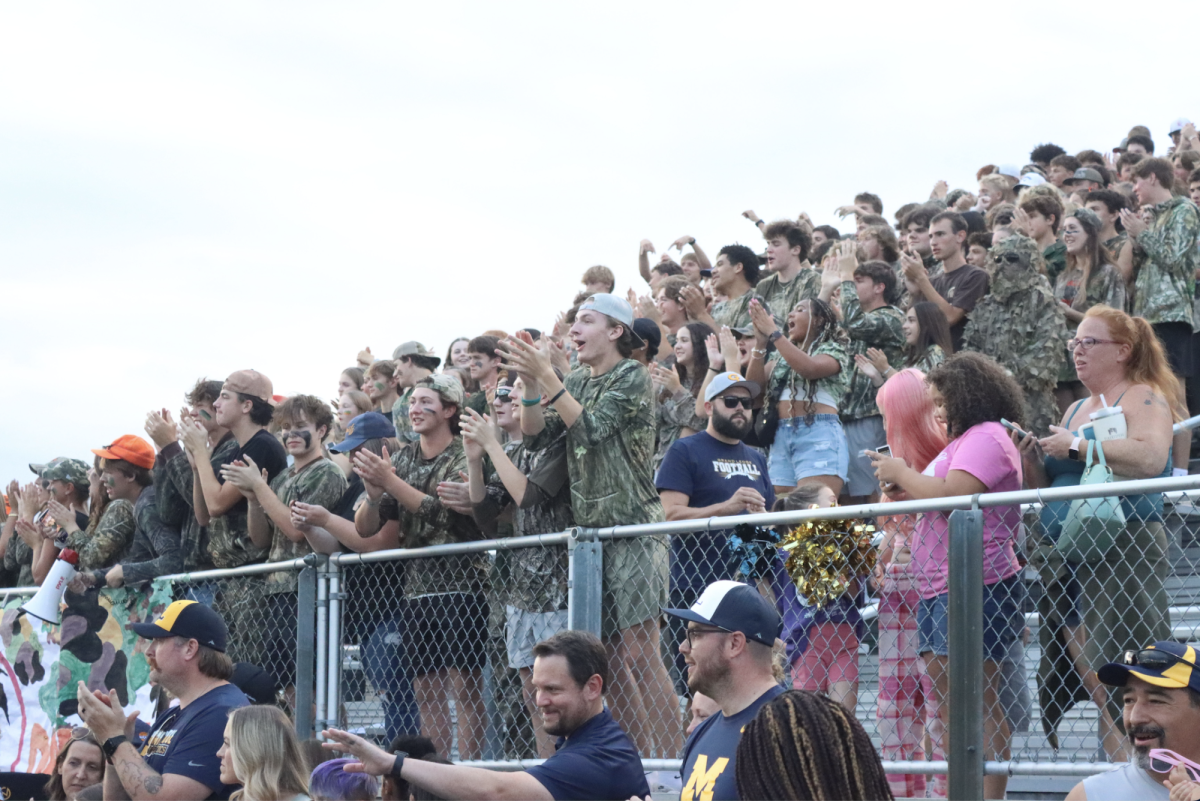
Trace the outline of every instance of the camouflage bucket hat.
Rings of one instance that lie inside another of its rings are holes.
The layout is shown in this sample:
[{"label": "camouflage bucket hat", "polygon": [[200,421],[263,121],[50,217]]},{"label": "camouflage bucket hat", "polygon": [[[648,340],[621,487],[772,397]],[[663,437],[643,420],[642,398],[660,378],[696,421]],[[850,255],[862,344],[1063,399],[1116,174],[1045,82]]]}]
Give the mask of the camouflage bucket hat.
[{"label": "camouflage bucket hat", "polygon": [[81,460],[63,457],[58,457],[46,464],[41,473],[41,477],[48,481],[61,481],[79,486],[87,486],[89,465]]},{"label": "camouflage bucket hat", "polygon": [[456,405],[461,409],[465,404],[465,395],[463,387],[456,379],[444,374],[434,374],[420,380],[416,385],[417,389],[422,387],[431,389],[438,393],[443,402]]}]

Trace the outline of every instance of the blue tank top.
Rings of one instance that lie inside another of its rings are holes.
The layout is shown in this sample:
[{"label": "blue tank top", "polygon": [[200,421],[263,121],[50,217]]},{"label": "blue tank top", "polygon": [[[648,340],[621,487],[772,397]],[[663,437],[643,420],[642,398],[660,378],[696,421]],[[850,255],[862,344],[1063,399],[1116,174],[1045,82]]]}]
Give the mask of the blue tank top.
[{"label": "blue tank top", "polygon": [[[1127,519],[1151,522],[1162,522],[1163,501],[1161,492],[1151,494],[1122,496],[1121,501],[1123,510]],[[1086,466],[1085,462],[1068,459],[1060,459],[1047,455],[1043,463],[1052,488],[1078,485]],[[1046,502],[1041,511],[1040,518],[1044,532],[1051,540],[1056,542],[1069,512],[1071,501]],[[1078,437],[1078,432],[1070,427],[1076,411],[1082,406],[1083,401],[1078,401],[1073,408],[1064,426]],[[1157,477],[1171,477],[1172,453],[1169,449],[1164,470]],[[1088,440],[1094,440],[1094,430],[1089,428],[1083,436]],[[1113,405],[1119,405],[1123,393]]]}]

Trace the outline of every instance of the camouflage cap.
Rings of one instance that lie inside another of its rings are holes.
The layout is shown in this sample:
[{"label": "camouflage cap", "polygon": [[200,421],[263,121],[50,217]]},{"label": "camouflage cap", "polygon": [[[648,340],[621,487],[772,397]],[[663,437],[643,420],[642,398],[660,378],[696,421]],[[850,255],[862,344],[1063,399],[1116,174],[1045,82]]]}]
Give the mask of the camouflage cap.
[{"label": "camouflage cap", "polygon": [[254,369],[236,371],[228,376],[223,387],[237,393],[252,396],[269,403],[273,395],[273,385],[269,378]]},{"label": "camouflage cap", "polygon": [[79,486],[85,486],[88,482],[88,476],[89,464],[79,459],[58,457],[46,464],[41,472],[41,478],[50,481],[61,481]]},{"label": "camouflage cap", "polygon": [[441,363],[441,359],[432,352],[421,343],[416,341],[409,341],[397,346],[393,352],[392,359],[399,359],[406,356],[418,356],[435,360],[436,365]]},{"label": "camouflage cap", "polygon": [[444,403],[454,404],[461,409],[465,404],[465,393],[463,387],[459,381],[449,375],[441,374],[434,374],[417,381],[415,388],[429,388],[438,393]]}]

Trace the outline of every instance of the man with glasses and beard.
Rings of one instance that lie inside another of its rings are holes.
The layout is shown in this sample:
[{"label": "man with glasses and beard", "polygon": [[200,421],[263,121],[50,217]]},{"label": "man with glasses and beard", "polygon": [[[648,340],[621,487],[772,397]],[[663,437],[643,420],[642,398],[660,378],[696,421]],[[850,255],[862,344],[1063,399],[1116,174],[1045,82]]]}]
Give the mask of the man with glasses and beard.
[{"label": "man with glasses and beard", "polygon": [[1123,688],[1123,726],[1133,750],[1133,760],[1116,769],[1092,776],[1078,783],[1066,797],[1067,801],[1119,801],[1138,799],[1196,798],[1197,784],[1173,793],[1167,789],[1178,783],[1189,783],[1189,776],[1200,775],[1200,771],[1185,762],[1200,763],[1200,671],[1197,667],[1197,650],[1191,646],[1171,641],[1160,641],[1140,651],[1126,651],[1121,661],[1104,665],[1097,673],[1099,680],[1108,686]]},{"label": "man with glasses and beard", "polygon": [[[733,371],[716,374],[705,391],[705,409],[709,422],[705,431],[677,440],[667,452],[654,481],[668,521],[763,513],[774,504],[775,496],[763,455],[742,442],[752,428],[752,405],[762,388]],[[690,606],[705,587],[716,580],[734,578],[739,566],[729,543],[730,530],[691,533],[672,538],[670,606],[684,608]],[[682,655],[675,656],[677,691],[685,695],[685,667]],[[674,642],[684,637],[682,620],[670,620]]]},{"label": "man with glasses and beard", "polygon": [[743,727],[753,720],[761,707],[785,691],[773,676],[772,649],[782,630],[782,621],[774,606],[749,585],[724,580],[711,583],[690,608],[664,610],[668,615],[686,622],[686,635],[677,647],[687,663],[687,683],[690,691],[710,697],[721,708],[696,727],[683,748],[681,777],[684,783],[680,801],[731,801],[737,798],[735,757]]}]

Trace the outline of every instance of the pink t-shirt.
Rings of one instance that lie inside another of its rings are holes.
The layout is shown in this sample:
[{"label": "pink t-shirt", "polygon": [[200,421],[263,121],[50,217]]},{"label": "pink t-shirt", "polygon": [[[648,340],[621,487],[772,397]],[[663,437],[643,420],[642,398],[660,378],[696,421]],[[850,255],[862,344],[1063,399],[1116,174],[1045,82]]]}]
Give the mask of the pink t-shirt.
[{"label": "pink t-shirt", "polygon": [[[929,464],[923,474],[944,479],[952,469],[967,472],[983,483],[988,493],[1014,491],[1022,489],[1021,459],[1005,428],[997,422],[986,422],[975,426],[953,441]],[[927,512],[919,518],[914,530],[911,546],[912,560],[911,569],[919,578],[921,596],[927,599],[948,592],[948,512]],[[1020,506],[1013,505],[983,509],[983,576],[985,586],[1014,576],[1020,569],[1013,548],[1021,523]]]}]

